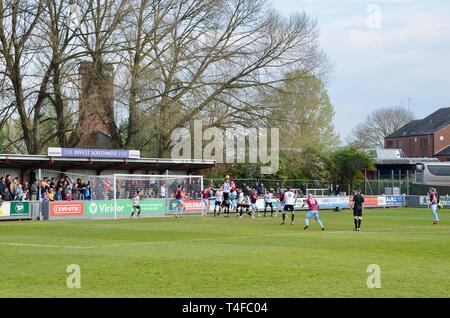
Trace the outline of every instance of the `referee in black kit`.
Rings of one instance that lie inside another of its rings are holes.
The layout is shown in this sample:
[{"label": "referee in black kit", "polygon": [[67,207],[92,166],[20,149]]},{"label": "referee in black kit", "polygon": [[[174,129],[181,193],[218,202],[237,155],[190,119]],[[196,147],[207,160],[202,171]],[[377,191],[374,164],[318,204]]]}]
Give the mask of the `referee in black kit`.
[{"label": "referee in black kit", "polygon": [[362,220],[362,215],[364,204],[364,198],[362,194],[360,189],[357,189],[353,198],[353,204],[352,209],[353,207],[354,221],[355,227],[354,231],[360,231]]}]

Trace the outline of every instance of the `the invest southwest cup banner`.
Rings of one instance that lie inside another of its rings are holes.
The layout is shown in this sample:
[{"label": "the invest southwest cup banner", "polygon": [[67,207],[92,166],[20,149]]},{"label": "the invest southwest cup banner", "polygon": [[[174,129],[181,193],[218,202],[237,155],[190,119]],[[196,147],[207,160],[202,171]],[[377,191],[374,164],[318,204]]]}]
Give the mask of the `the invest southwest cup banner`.
[{"label": "the invest southwest cup banner", "polygon": [[49,147],[48,150],[48,157],[61,157],[94,158],[98,158],[121,159],[140,159],[140,150],[127,150],[105,149],[77,148],[65,148]]}]

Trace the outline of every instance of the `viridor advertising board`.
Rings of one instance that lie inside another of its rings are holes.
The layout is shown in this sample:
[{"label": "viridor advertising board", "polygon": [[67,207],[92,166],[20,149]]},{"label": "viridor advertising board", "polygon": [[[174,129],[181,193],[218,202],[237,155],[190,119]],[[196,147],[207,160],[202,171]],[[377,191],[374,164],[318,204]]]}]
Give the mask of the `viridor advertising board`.
[{"label": "viridor advertising board", "polygon": [[[133,202],[130,200],[117,200],[116,206],[113,201],[85,201],[85,210],[86,214],[93,217],[97,215],[101,216],[114,215],[116,210],[117,215],[121,216],[126,215],[130,215],[133,211]],[[141,213],[150,214],[159,214],[163,215],[165,212],[165,207],[164,200],[156,199],[152,200],[140,200]]]}]

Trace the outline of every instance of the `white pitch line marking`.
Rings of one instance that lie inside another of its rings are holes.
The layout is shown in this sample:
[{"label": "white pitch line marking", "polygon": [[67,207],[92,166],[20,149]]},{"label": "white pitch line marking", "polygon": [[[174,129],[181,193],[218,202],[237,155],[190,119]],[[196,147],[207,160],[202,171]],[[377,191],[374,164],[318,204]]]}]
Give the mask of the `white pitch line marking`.
[{"label": "white pitch line marking", "polygon": [[[197,242],[225,240],[246,239],[251,239],[265,237],[278,237],[297,236],[309,234],[311,231],[306,232],[281,233],[277,233],[261,235],[241,236],[237,236],[217,238],[208,238],[184,240],[164,241],[156,241],[140,242],[116,244],[87,246],[73,245],[60,245],[44,244],[28,243],[6,242],[0,242],[0,245],[9,246],[35,247],[50,248],[84,249],[108,248],[115,247],[141,246],[162,244],[181,243]],[[353,233],[353,230],[348,230],[344,231],[327,231],[323,232],[315,231],[312,233],[334,234]],[[413,231],[409,232],[401,232],[407,234],[449,234],[450,232],[420,232]],[[382,230],[372,230],[364,231],[363,233],[371,234],[378,233],[383,233],[388,234],[394,232],[386,232],[386,230],[396,230],[394,229],[384,229]],[[356,235],[362,234],[360,232]]]}]

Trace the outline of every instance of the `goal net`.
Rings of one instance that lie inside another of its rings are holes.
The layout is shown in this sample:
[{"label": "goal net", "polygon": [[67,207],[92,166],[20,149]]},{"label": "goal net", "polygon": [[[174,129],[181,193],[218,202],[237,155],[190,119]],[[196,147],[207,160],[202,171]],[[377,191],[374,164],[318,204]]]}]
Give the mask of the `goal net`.
[{"label": "goal net", "polygon": [[116,209],[115,217],[120,217],[122,213],[129,217],[129,211],[121,213],[124,204],[132,207],[132,199],[141,191],[140,203],[141,216],[160,216],[174,213],[176,209],[175,194],[179,185],[183,185],[186,198],[184,199],[185,209],[185,213],[190,214],[201,213],[202,208],[201,195],[203,188],[203,176],[177,175],[145,175],[123,174],[114,174],[114,185],[115,191],[113,195],[113,199],[115,203]]},{"label": "goal net", "polygon": [[[203,189],[203,177],[188,175],[148,175],[126,174],[94,175],[75,172],[65,172],[42,169],[37,177],[40,183],[45,177],[48,186],[46,191],[54,193],[59,191],[62,195],[61,201],[57,201],[53,193],[52,197],[55,201],[50,203],[50,208],[55,216],[59,210],[63,211],[66,206],[70,205],[69,200],[75,206],[80,206],[80,218],[104,219],[113,218],[129,218],[134,210],[133,203],[133,198],[141,191],[139,203],[141,209],[140,217],[153,217],[173,214],[176,210],[175,193],[178,185],[183,185],[186,196],[185,201],[185,214],[199,214],[202,210],[201,193]],[[66,198],[67,194],[72,195],[71,200]],[[38,192],[38,196],[43,194]]]},{"label": "goal net", "polygon": [[61,191],[62,195],[62,200],[65,201],[68,194],[72,195],[72,200],[113,200],[113,175],[94,175],[76,172],[65,172],[53,170],[41,169],[41,175],[36,176],[37,179],[41,180],[45,179],[48,190],[55,192]]},{"label": "goal net", "polygon": [[314,196],[328,196],[329,194],[329,189],[314,189],[310,188],[306,190],[306,196],[309,196],[307,195],[312,194]]}]

